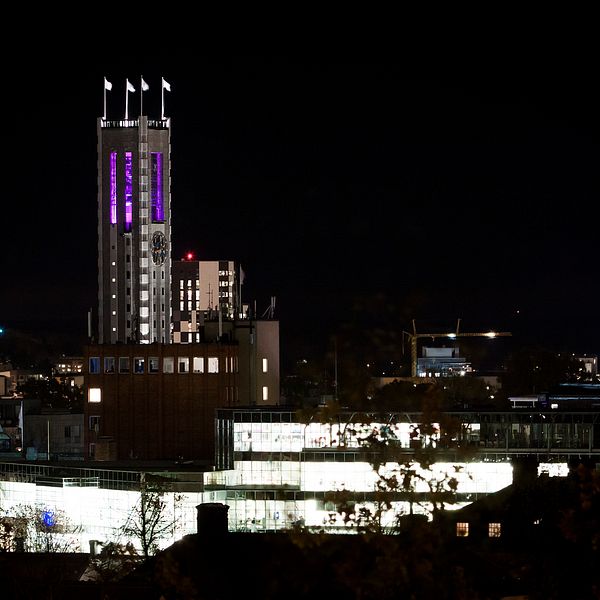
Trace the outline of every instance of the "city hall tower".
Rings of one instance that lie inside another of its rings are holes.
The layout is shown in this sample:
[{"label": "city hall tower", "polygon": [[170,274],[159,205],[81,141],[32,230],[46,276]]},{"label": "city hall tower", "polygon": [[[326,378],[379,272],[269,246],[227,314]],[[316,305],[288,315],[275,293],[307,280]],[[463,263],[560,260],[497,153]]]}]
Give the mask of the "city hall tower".
[{"label": "city hall tower", "polygon": [[[99,344],[118,343],[170,343],[171,305],[171,219],[170,184],[170,119],[164,117],[164,101],[161,119],[151,119],[143,114],[140,100],[140,117],[128,119],[128,94],[136,91],[131,83],[126,83],[125,120],[107,120],[106,115],[106,91],[112,89],[112,84],[105,79],[105,115],[97,121],[98,149],[98,340]],[[163,97],[165,88],[170,92],[170,85],[162,79]],[[140,94],[149,88],[142,78]]]}]

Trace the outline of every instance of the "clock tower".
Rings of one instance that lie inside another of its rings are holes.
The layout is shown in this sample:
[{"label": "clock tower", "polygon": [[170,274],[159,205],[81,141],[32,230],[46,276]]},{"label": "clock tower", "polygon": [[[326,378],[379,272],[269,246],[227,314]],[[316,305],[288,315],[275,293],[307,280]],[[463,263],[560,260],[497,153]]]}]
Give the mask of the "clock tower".
[{"label": "clock tower", "polygon": [[100,118],[97,123],[98,143],[98,343],[170,343],[171,307],[171,284],[170,118],[154,120],[142,115],[137,118],[117,121]]}]

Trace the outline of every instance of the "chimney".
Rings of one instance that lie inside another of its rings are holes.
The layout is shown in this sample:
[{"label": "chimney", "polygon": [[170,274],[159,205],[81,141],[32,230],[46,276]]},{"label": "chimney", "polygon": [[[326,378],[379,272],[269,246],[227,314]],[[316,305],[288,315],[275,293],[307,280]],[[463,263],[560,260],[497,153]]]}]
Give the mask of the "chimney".
[{"label": "chimney", "polygon": [[513,473],[513,486],[522,488],[526,488],[534,485],[537,479],[538,462],[535,457],[519,457],[512,459]]},{"label": "chimney", "polygon": [[202,536],[213,538],[224,536],[228,531],[228,514],[229,506],[221,503],[204,503],[196,506],[197,510],[197,533]]}]

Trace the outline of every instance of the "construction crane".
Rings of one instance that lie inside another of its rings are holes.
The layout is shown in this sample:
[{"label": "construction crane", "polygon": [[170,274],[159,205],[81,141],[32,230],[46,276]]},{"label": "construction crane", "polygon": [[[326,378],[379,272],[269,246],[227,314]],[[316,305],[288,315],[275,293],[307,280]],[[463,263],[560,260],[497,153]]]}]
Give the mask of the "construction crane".
[{"label": "construction crane", "polygon": [[413,329],[413,333],[403,331],[403,334],[410,340],[411,348],[411,377],[417,378],[417,342],[419,338],[431,338],[432,340],[436,338],[445,338],[454,339],[458,337],[486,337],[491,339],[503,336],[511,336],[511,332],[497,332],[493,331],[473,333],[467,332],[459,332],[460,317],[457,321],[456,331],[452,333],[417,333],[414,318],[412,321]]}]

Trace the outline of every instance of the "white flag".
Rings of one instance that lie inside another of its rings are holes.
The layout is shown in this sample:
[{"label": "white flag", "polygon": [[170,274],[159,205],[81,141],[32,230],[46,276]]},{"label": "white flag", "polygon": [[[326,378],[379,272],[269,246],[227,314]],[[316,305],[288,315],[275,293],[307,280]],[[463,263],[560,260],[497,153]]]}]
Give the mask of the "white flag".
[{"label": "white flag", "polygon": [[141,85],[142,91],[148,91],[149,89],[149,87],[147,83],[142,78],[141,81]]},{"label": "white flag", "polygon": [[104,78],[104,86],[106,90],[112,90],[112,83],[107,80],[108,79]]},{"label": "white flag", "polygon": [[136,91],[133,85],[127,80],[126,79],[127,83],[127,91],[134,93]]},{"label": "white flag", "polygon": [[245,278],[245,273],[240,264],[240,284],[241,286],[244,282]]},{"label": "white flag", "polygon": [[165,89],[170,92],[171,91],[171,87],[169,83],[163,78],[162,79],[162,84]]}]

